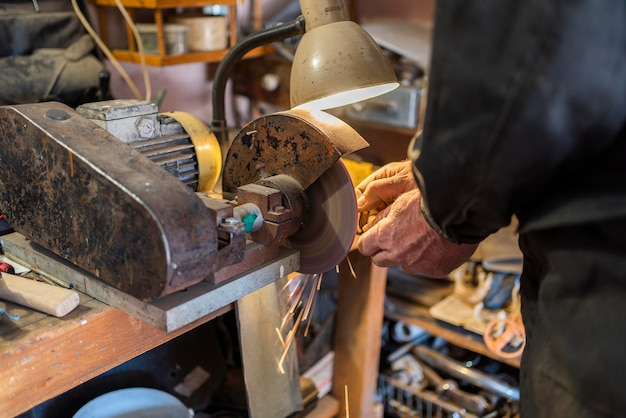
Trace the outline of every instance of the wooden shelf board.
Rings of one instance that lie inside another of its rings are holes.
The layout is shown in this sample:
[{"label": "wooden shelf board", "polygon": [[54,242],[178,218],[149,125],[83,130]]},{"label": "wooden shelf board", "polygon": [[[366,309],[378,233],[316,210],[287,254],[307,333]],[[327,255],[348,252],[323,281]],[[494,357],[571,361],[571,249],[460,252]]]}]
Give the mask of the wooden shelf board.
[{"label": "wooden shelf board", "polygon": [[[76,271],[68,264],[48,256],[30,244],[29,240],[17,233],[2,236],[2,245],[11,260],[19,259],[18,264],[39,266],[47,275],[65,283],[71,283],[81,297],[79,306],[63,318],[55,318],[8,302],[0,301],[0,307],[21,318],[14,323],[7,318],[0,318],[0,380],[0,399],[3,405],[1,416],[15,416],[73,388],[232,309],[235,300],[277,279],[280,271],[291,274],[298,266],[298,253],[294,250],[280,248],[277,256],[240,274],[235,269],[219,284],[198,283],[183,291],[170,294],[150,302],[140,302],[103,283],[81,271]],[[258,255],[257,244],[252,243],[247,246],[246,257]],[[245,261],[254,263],[253,259],[244,258]]]},{"label": "wooden shelf board", "polygon": [[[190,7],[201,7],[209,5],[231,5],[235,6],[237,4],[237,0],[122,0],[122,4],[126,7],[131,8],[137,8],[156,9],[167,8]],[[117,7],[115,0],[90,0],[91,3],[100,6],[104,6]]]},{"label": "wooden shelf board", "polygon": [[78,307],[63,318],[52,317],[8,302],[0,301],[0,306],[22,317],[14,323],[6,318],[0,319],[0,362],[3,366],[0,370],[0,395],[3,416],[16,416],[80,384],[231,310],[233,305],[228,305],[174,332],[167,333],[121,311],[80,293],[81,301]]},{"label": "wooden shelf board", "polygon": [[[184,64],[201,62],[214,63],[219,62],[224,59],[229,50],[225,50],[201,52],[193,52],[177,55],[167,55],[163,56],[154,54],[144,54],[145,58],[146,64],[152,66],[163,66]],[[139,53],[127,50],[113,50],[114,57],[121,61],[140,64],[141,62]],[[274,50],[270,47],[260,47],[254,49],[244,56],[244,59],[255,58],[272,52]]]}]

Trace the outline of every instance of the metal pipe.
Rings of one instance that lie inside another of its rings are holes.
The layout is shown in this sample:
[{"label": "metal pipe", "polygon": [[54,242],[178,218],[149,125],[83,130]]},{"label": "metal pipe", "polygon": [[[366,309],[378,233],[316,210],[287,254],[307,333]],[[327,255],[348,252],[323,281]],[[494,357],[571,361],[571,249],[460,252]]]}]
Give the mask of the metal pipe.
[{"label": "metal pipe", "polygon": [[229,77],[236,64],[243,58],[245,54],[257,47],[263,46],[295,36],[303,34],[305,30],[304,17],[300,16],[293,21],[285,24],[266,29],[250,35],[235,45],[226,55],[217,68],[213,83],[212,97],[213,113],[213,119],[212,126],[219,141],[222,146],[228,146],[228,141],[227,128],[225,110],[225,95],[226,85]]}]

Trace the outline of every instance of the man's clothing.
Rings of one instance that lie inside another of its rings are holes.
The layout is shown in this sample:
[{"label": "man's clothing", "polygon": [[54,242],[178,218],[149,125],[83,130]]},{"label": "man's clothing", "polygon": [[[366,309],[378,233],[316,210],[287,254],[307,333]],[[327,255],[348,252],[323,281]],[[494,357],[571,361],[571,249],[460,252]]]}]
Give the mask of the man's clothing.
[{"label": "man's clothing", "polygon": [[[514,214],[519,221],[520,241],[526,263],[522,277],[522,313],[529,337],[522,363],[522,405],[524,417],[585,416],[616,416],[626,410],[626,399],[615,389],[626,375],[626,358],[620,357],[615,347],[626,347],[626,333],[619,333],[619,319],[626,319],[626,114],[626,2],[605,0],[556,1],[534,0],[439,0],[437,4],[426,116],[422,140],[412,145],[421,150],[414,164],[416,179],[423,195],[423,210],[432,227],[456,243],[478,242],[509,223]],[[558,395],[559,399],[550,399],[556,409],[547,408],[548,399]]]}]

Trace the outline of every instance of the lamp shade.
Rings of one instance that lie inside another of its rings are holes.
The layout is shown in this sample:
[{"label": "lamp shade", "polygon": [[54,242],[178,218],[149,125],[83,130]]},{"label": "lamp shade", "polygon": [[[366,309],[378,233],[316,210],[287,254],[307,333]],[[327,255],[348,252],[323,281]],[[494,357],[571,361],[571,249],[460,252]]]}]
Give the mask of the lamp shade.
[{"label": "lamp shade", "polygon": [[[292,107],[319,110],[334,108],[376,96],[391,91],[399,85],[394,72],[389,62],[378,45],[366,31],[353,21],[342,20],[318,23],[318,18],[310,29],[311,13],[304,13],[307,30],[302,37],[296,50],[291,71],[290,102]],[[304,11],[304,1],[300,1]]]}]

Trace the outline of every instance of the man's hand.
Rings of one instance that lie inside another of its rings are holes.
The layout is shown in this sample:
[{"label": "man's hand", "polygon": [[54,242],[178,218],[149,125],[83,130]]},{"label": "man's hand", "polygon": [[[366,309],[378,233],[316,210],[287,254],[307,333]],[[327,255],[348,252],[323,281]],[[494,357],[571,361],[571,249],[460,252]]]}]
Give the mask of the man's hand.
[{"label": "man's hand", "polygon": [[362,231],[367,231],[373,225],[376,220],[376,214],[394,202],[398,196],[408,191],[416,189],[416,185],[412,170],[412,165],[410,161],[405,161],[401,162],[394,162],[386,165],[370,175],[357,185],[355,189],[357,200],[358,211],[362,213],[363,220],[358,223]]},{"label": "man's hand", "polygon": [[[455,244],[433,230],[424,218],[421,209],[421,194],[413,181],[410,163],[403,162],[384,167],[363,181],[357,188],[363,191],[360,200],[364,198],[364,203],[359,206],[359,210],[381,209],[381,211],[371,218],[359,239],[358,248],[363,255],[372,257],[374,263],[383,267],[399,265],[408,273],[417,273],[432,277],[444,277],[468,259],[478,246],[474,244]],[[407,176],[410,176],[411,182],[407,181]],[[392,174],[386,178],[385,174]]]},{"label": "man's hand", "polygon": [[417,187],[414,179],[411,161],[406,161],[389,163],[368,176],[356,186],[357,202],[359,211],[382,210],[390,204],[401,194]]}]

